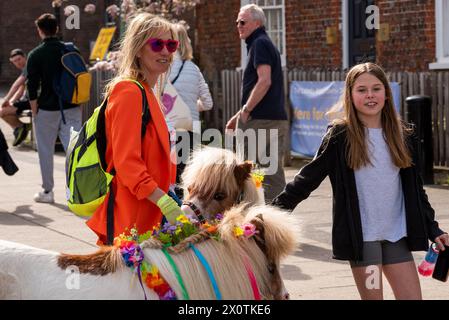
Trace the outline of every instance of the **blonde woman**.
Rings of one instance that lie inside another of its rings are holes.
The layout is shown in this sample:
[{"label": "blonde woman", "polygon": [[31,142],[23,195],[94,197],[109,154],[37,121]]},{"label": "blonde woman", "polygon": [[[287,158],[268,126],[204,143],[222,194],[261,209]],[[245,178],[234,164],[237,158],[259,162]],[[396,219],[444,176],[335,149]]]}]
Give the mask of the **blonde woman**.
[{"label": "blonde woman", "polygon": [[[333,190],[333,224],[332,233],[333,255],[335,259],[349,260],[358,290],[362,299],[383,299],[382,272],[386,277],[397,299],[422,299],[421,290],[417,271],[411,251],[428,250],[428,240],[437,243],[440,250],[444,250],[444,246],[449,244],[448,234],[442,231],[435,220],[435,214],[428,200],[419,174],[415,166],[417,142],[410,129],[401,122],[394,108],[391,90],[384,71],[374,63],[365,63],[352,67],[346,78],[344,98],[344,118],[334,123],[328,130],[314,159],[295,176],[294,181],[288,184],[282,193],[273,200],[273,204],[286,209],[292,209],[318,187],[325,177],[329,176]],[[371,285],[373,275],[378,277],[375,282],[378,286]]]},{"label": "blonde woman", "polygon": [[[179,95],[189,108],[193,121],[200,122],[200,117],[199,112],[212,109],[213,103],[209,88],[198,66],[192,61],[193,57],[191,42],[188,35],[186,27],[181,22],[175,25],[180,44],[174,59],[170,74],[169,79],[177,91]],[[177,141],[178,151],[187,149],[191,152],[193,145],[193,132],[189,131],[188,134],[185,132],[177,132]],[[179,182],[180,177],[184,169],[186,160],[188,159],[189,154],[178,154],[180,162],[177,167],[177,182]],[[200,141],[199,136],[196,140]]]},{"label": "blonde woman", "polygon": [[[174,222],[177,216],[182,212],[174,200],[167,195],[170,183],[174,182],[176,169],[170,161],[170,144],[167,126],[158,99],[159,93],[155,94],[172,62],[178,43],[173,25],[164,19],[147,13],[142,13],[135,16],[129,25],[121,44],[121,61],[117,75],[108,85],[106,91],[108,102],[105,113],[106,151],[107,171],[115,170],[115,176],[112,181],[112,193],[114,198],[109,194],[105,201],[96,211],[87,224],[99,237],[99,244],[110,244],[113,238],[135,226],[140,234],[150,230],[161,221],[163,214],[169,222]],[[146,128],[145,135],[141,138],[142,110],[142,93],[138,86],[129,79],[138,81],[144,87],[149,106],[151,118]],[[113,218],[108,219],[108,202],[112,202]]]}]

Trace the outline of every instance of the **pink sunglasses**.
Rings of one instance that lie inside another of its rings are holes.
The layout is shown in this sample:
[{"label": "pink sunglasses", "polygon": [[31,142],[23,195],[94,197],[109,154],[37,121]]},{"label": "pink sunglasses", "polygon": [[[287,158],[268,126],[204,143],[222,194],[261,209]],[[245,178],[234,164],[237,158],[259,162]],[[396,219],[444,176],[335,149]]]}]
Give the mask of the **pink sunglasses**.
[{"label": "pink sunglasses", "polygon": [[148,40],[148,44],[150,44],[151,50],[155,52],[160,52],[163,50],[164,46],[166,47],[168,52],[173,53],[176,51],[179,45],[179,41],[171,39],[165,40],[158,38],[151,38]]}]

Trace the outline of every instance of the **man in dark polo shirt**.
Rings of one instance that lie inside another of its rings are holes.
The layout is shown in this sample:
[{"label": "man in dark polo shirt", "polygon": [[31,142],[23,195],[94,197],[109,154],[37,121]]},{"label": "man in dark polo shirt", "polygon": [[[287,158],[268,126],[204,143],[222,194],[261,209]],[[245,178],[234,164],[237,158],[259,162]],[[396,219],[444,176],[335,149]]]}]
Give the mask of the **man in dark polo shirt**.
[{"label": "man in dark polo shirt", "polygon": [[265,30],[265,16],[263,10],[256,5],[251,4],[241,7],[236,23],[240,39],[245,40],[247,45],[248,57],[247,64],[244,71],[242,89],[242,108],[227,122],[226,129],[234,130],[237,126],[237,152],[244,152],[246,159],[255,161],[265,171],[264,188],[265,199],[267,204],[284,189],[286,183],[283,168],[283,159],[285,139],[288,128],[287,116],[284,106],[284,89],[280,53],[268,36]]},{"label": "man in dark polo shirt", "polygon": [[62,107],[66,122],[62,122],[62,116],[58,97],[54,90],[54,84],[62,69],[62,65],[61,61],[63,45],[56,37],[57,29],[57,21],[54,15],[47,13],[40,16],[35,22],[42,43],[29,53],[27,65],[28,79],[27,85],[31,108],[33,114],[36,137],[42,180],[42,191],[35,194],[34,199],[37,202],[54,203],[53,189],[54,185],[53,172],[53,156],[55,143],[58,135],[65,150],[67,150],[70,136],[70,127],[78,131],[81,126],[81,108],[77,105],[63,103]]}]

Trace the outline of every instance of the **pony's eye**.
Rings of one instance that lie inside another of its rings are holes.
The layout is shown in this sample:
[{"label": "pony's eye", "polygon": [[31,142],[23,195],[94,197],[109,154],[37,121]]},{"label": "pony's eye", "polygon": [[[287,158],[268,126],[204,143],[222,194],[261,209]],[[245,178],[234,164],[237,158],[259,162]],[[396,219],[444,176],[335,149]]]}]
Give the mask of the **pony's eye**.
[{"label": "pony's eye", "polygon": [[221,192],[219,192],[215,194],[214,195],[213,199],[217,201],[221,201],[225,199],[226,198],[226,194]]}]

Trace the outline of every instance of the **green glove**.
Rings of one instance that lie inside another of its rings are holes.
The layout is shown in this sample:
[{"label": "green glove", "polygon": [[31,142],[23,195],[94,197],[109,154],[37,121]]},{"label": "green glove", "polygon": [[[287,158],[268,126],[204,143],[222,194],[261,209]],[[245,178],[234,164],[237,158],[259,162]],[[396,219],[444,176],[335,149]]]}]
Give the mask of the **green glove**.
[{"label": "green glove", "polygon": [[179,215],[183,214],[183,212],[174,199],[172,199],[169,195],[165,194],[164,194],[156,203],[159,208],[168,221],[172,224],[176,223],[176,219]]}]

